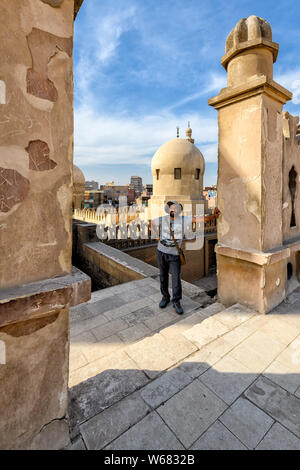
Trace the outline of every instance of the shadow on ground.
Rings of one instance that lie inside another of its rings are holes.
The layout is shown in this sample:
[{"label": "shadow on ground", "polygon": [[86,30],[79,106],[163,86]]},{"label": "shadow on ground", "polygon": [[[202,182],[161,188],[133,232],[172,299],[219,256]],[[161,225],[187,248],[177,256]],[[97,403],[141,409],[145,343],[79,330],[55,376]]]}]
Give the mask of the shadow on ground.
[{"label": "shadow on ground", "polygon": [[[107,370],[70,389],[69,410],[71,433],[75,448],[127,450],[142,449],[146,450],[215,449],[300,449],[300,374],[238,373],[222,372],[204,362],[185,361],[177,367],[167,372],[134,369],[130,370]],[[294,384],[295,394],[285,390]],[[150,377],[154,375],[161,375],[150,383]]]}]

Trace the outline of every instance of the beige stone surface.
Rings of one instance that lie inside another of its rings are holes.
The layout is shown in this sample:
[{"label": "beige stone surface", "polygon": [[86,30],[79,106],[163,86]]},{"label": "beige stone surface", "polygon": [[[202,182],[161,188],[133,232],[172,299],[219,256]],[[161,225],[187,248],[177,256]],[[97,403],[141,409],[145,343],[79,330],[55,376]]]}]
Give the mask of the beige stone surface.
[{"label": "beige stone surface", "polygon": [[[0,66],[1,78],[6,85],[6,103],[2,105],[2,111],[11,118],[1,121],[0,162],[0,175],[6,174],[4,181],[1,175],[3,193],[0,198],[4,203],[0,208],[1,237],[0,260],[0,283],[3,288],[48,277],[71,273],[71,222],[70,213],[72,194],[73,89],[72,62],[73,0],[65,0],[58,9],[40,1],[26,0],[20,4],[19,0],[12,0],[1,5],[2,25],[0,35],[1,55],[7,58]],[[12,188],[11,200],[6,201],[7,185]],[[34,155],[30,154],[30,144],[36,146]],[[53,165],[47,166],[47,162],[53,161]],[[43,148],[49,149],[47,156]]]},{"label": "beige stone surface", "polygon": [[17,450],[61,450],[70,444],[69,423],[65,418],[60,420],[55,420],[43,427],[39,433],[32,439],[20,446]]},{"label": "beige stone surface", "polygon": [[89,362],[91,362],[110,354],[122,346],[122,342],[119,337],[115,334],[111,335],[111,336],[107,337],[99,342],[88,344],[83,350],[85,356]]},{"label": "beige stone surface", "polygon": [[229,342],[233,345],[236,346],[250,336],[253,332],[253,331],[248,325],[249,321],[243,323],[239,326],[238,326],[233,329],[232,329],[222,337],[225,341]]},{"label": "beige stone surface", "polygon": [[237,360],[249,368],[253,373],[260,373],[269,366],[276,357],[284,348],[283,343],[279,343],[270,336],[260,331],[257,331],[245,339],[242,343],[229,353],[229,356]]},{"label": "beige stone surface", "polygon": [[[299,120],[299,116],[293,116],[286,111],[283,114],[283,134],[284,138],[283,141],[284,149],[283,172],[283,229],[283,236],[285,240],[293,238],[300,235],[300,230],[298,221],[300,220],[299,192],[296,190],[294,205],[296,224],[295,228],[290,226],[292,210],[292,204],[291,195],[289,187],[289,173],[293,165],[298,175],[300,174],[299,157],[300,150],[296,136]],[[294,259],[293,264],[295,273],[296,273],[297,267]],[[286,132],[284,131],[286,126]]]},{"label": "beige stone surface", "polygon": [[248,320],[257,313],[242,306],[237,304],[232,307],[222,311],[214,316],[216,319],[226,326],[233,328],[243,323]]},{"label": "beige stone surface", "polygon": [[224,335],[225,333],[229,331],[229,328],[224,325],[217,320],[212,317],[204,320],[201,324],[197,325],[186,331],[183,334],[187,339],[195,344],[199,347],[203,346],[213,341],[220,336]]},{"label": "beige stone surface", "polygon": [[223,401],[218,398],[214,393],[196,379],[176,395],[168,400],[165,404],[159,407],[157,411],[170,428],[180,440],[186,448],[190,447],[203,432],[225,411],[226,407]]},{"label": "beige stone surface", "polygon": [[77,368],[70,372],[69,377],[69,386],[70,388],[108,369],[119,369],[117,370],[135,369],[136,365],[129,357],[124,351],[114,351],[108,355],[87,363],[86,365]]},{"label": "beige stone surface", "polygon": [[[214,448],[219,449],[260,448],[260,442],[275,449],[283,447],[294,449],[299,448],[298,425],[300,356],[299,352],[300,336],[297,329],[299,317],[299,294],[296,290],[275,312],[264,316],[257,315],[238,304],[221,312],[218,304],[209,306],[210,315],[207,319],[200,312],[207,309],[201,309],[168,327],[162,327],[159,334],[151,335],[128,346],[91,362],[71,372],[70,382],[72,397],[74,393],[73,385],[77,385],[75,412],[89,410],[84,426],[72,426],[72,435],[80,439],[83,434],[90,444],[91,448],[104,446],[103,442],[112,441],[107,448],[116,450],[148,447],[149,435],[156,436],[158,442],[165,444],[166,428],[173,434],[175,449],[180,450],[182,442],[185,448]],[[141,368],[146,374],[150,383],[136,386],[130,397],[130,413],[128,414],[127,398],[120,396],[120,386],[110,387],[110,377],[119,377],[127,383],[129,377],[137,377],[142,373]],[[134,424],[140,418],[139,409],[143,409],[141,398],[162,416],[163,421],[158,420],[149,427],[144,419]],[[187,329],[190,333],[195,329],[199,338],[206,340],[207,329],[211,341],[203,346],[186,338]],[[278,432],[279,422],[292,433],[271,432],[274,426]],[[104,391],[109,393],[109,403],[117,403],[106,410],[107,402]],[[281,434],[285,443],[276,443],[276,436]],[[266,397],[261,382],[269,384]],[[110,423],[116,419],[118,423],[112,430]],[[100,382],[103,386],[93,389],[93,384]],[[224,323],[219,322],[222,314]],[[211,435],[213,443],[208,442]],[[207,328],[202,329],[206,322]]]},{"label": "beige stone surface", "polygon": [[142,338],[149,335],[151,333],[151,329],[144,324],[140,323],[121,331],[118,335],[125,343],[131,343],[141,339]]},{"label": "beige stone surface", "polygon": [[[196,214],[196,204],[200,205],[204,208],[205,204],[205,200],[202,195],[203,185],[203,179],[205,168],[205,162],[203,156],[198,148],[188,139],[177,138],[169,141],[164,144],[158,149],[153,158],[151,164],[153,180],[153,195],[149,201],[149,205],[151,212],[151,219],[165,214],[164,209],[165,203],[171,200],[175,200],[183,205],[190,204],[189,209],[186,205],[186,210],[193,210],[193,214]],[[175,179],[174,175],[175,168],[181,169],[181,179]],[[195,178],[196,169],[200,170],[199,180]],[[159,172],[159,177],[157,180],[157,169]]]},{"label": "beige stone surface", "polygon": [[160,374],[163,371],[169,368],[177,362],[177,360],[172,351],[169,350],[163,337],[158,333],[153,336],[145,339],[137,343],[127,347],[125,350],[131,359],[137,364],[138,368],[144,370],[148,376],[153,378]]},{"label": "beige stone surface", "polygon": [[200,376],[199,380],[203,383],[225,402],[229,405],[233,403],[249,386],[259,374],[253,372],[246,366],[232,357],[229,354],[216,363],[213,367]]},{"label": "beige stone surface", "polygon": [[[298,120],[287,113],[282,114],[282,106],[292,97],[291,93],[273,81],[273,64],[276,60],[279,46],[272,41],[272,32],[270,24],[264,19],[251,15],[250,17],[241,19],[230,33],[226,41],[226,52],[221,61],[228,74],[227,88],[222,89],[218,96],[208,101],[219,111],[218,189],[218,204],[221,214],[218,220],[218,245],[216,249],[218,269],[218,298],[227,306],[240,302],[261,313],[267,313],[283,301],[288,291],[298,285],[297,274],[296,248],[283,247],[283,243],[286,238],[298,236],[299,227],[295,229],[290,227],[292,209],[297,203],[298,193],[292,197],[291,189],[290,172],[293,164],[297,175],[299,171],[298,161],[299,151],[298,143],[295,138]],[[287,262],[293,264],[293,276],[291,281],[287,280]],[[270,251],[265,263],[262,258]],[[295,216],[299,216],[297,208]]]},{"label": "beige stone surface", "polygon": [[83,173],[80,169],[80,168],[75,165],[73,165],[73,185],[72,206],[72,210],[77,209],[82,209],[84,206],[84,200],[85,182],[85,178]]},{"label": "beige stone surface", "polygon": [[[1,416],[0,427],[0,449],[6,449],[16,447],[29,446],[31,441],[40,431],[43,426],[54,420],[58,420],[65,417],[67,405],[68,362],[69,358],[69,313],[67,309],[43,318],[0,328],[0,340],[6,344],[6,364],[0,367],[0,412]],[[49,441],[49,446],[56,443]]]}]

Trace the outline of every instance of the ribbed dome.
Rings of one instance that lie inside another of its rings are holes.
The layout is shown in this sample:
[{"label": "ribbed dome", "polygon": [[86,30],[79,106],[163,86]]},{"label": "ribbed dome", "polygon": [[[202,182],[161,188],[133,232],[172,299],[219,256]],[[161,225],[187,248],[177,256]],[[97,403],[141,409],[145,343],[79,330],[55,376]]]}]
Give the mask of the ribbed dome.
[{"label": "ribbed dome", "polygon": [[83,172],[75,165],[73,165],[73,186],[80,185],[85,185],[85,178]]},{"label": "ribbed dome", "polygon": [[158,168],[160,171],[160,175],[167,174],[174,174],[174,168],[180,168],[183,175],[185,174],[194,175],[196,168],[200,169],[202,174],[204,173],[205,165],[204,157],[198,148],[188,140],[179,138],[177,138],[167,142],[160,147],[155,154],[152,160],[152,173],[154,176]]},{"label": "ribbed dome", "polygon": [[225,50],[227,54],[232,48],[236,48],[241,43],[262,38],[272,41],[272,32],[270,24],[264,19],[256,16],[252,15],[247,18],[243,18],[236,24],[235,28],[231,31],[226,40],[226,45]]}]

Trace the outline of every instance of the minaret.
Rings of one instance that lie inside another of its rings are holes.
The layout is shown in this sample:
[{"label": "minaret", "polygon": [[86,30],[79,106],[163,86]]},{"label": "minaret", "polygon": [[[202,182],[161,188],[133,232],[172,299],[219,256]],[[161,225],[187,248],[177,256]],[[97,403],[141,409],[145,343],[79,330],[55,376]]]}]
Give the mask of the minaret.
[{"label": "minaret", "polygon": [[194,139],[192,137],[192,129],[190,127],[190,122],[188,122],[188,128],[186,130],[186,140],[190,141],[193,145],[194,143]]},{"label": "minaret", "polygon": [[282,301],[286,295],[286,269],[289,252],[283,245],[282,222],[282,164],[283,158],[282,107],[293,95],[273,80],[273,64],[276,60],[279,48],[278,44],[272,41],[272,29],[267,21],[254,15],[239,21],[226,40],[226,52],[221,61],[227,73],[227,88],[222,89],[219,95],[209,100],[209,104],[218,110],[219,137],[218,158],[218,204],[221,214],[218,223],[217,268],[219,301],[228,306],[237,303],[242,303],[262,313],[268,312]]}]

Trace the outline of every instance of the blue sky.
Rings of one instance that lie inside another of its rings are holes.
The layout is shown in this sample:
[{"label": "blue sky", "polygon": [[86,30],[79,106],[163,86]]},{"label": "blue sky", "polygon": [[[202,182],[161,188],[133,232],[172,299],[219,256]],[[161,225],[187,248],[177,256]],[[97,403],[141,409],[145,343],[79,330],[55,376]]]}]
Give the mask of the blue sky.
[{"label": "blue sky", "polygon": [[74,47],[75,154],[74,161],[83,171],[87,179],[94,179],[102,184],[112,180],[120,184],[128,183],[131,175],[137,174],[143,177],[143,183],[151,183],[151,159],[157,149],[166,141],[176,137],[176,126],[180,126],[180,136],[184,138],[187,121],[191,122],[195,143],[204,155],[206,163],[205,185],[216,184],[217,172],[217,112],[207,105],[207,100],[218,93],[226,84],[226,73],[219,61],[225,51],[225,39],[240,18],[254,14],[269,20],[273,33],[273,40],[279,43],[279,55],[274,67],[274,79],[294,93],[293,101],[287,104],[285,109],[294,114],[300,114],[299,5],[296,0],[251,0],[205,0],[85,0],[75,22]]}]

